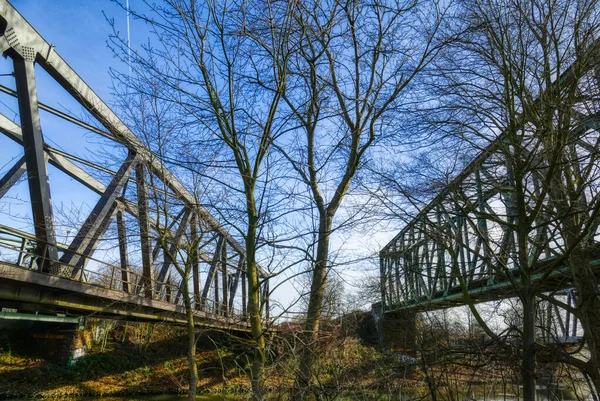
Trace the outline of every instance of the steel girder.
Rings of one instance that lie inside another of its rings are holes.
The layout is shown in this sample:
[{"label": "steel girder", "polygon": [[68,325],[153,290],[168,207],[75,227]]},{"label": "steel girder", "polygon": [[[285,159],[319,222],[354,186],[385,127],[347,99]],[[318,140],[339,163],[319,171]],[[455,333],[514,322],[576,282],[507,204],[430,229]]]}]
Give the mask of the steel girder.
[{"label": "steel girder", "polygon": [[30,60],[28,49],[23,49],[24,58],[15,57],[13,61],[22,131],[23,142],[32,209],[34,227],[38,243],[38,254],[43,255],[45,259],[40,259],[39,269],[46,272],[58,272],[53,265],[58,258],[58,253],[56,247],[56,239],[48,174],[44,157],[43,140],[38,105],[33,60]]},{"label": "steel girder", "polygon": [[[515,223],[516,216],[514,202],[508,190],[506,171],[503,167],[500,155],[491,155],[468,176],[463,178],[445,198],[437,200],[412,221],[388,244],[380,252],[380,262],[381,292],[386,308],[426,308],[434,309],[466,303],[465,287],[473,300],[487,300],[517,295],[511,290],[512,284],[520,281],[521,270],[517,253]],[[530,235],[528,246],[529,264],[534,280],[544,280],[540,285],[540,291],[551,291],[568,287],[570,283],[568,268],[564,262],[558,263],[565,251],[564,241],[558,227],[559,221],[541,213]],[[579,159],[585,161],[585,166],[575,162],[574,168],[585,168],[598,163],[598,155],[588,151],[585,146],[574,144]],[[597,235],[587,247],[590,260],[594,263],[600,260],[600,246]],[[599,194],[586,190],[581,201],[593,203]],[[530,196],[535,197],[539,192],[539,185],[532,182]],[[598,135],[597,131],[589,129],[590,139]],[[543,209],[547,211],[555,210],[550,203]]]},{"label": "steel girder", "polygon": [[[36,261],[42,271],[82,281],[89,281],[132,294],[142,294],[148,298],[181,302],[181,286],[190,284],[172,278],[171,267],[181,260],[168,260],[167,253],[177,258],[185,248],[192,258],[192,291],[197,309],[205,308],[226,316],[238,311],[245,315],[246,303],[245,250],[217,220],[213,217],[169,170],[93,91],[58,54],[6,0],[0,0],[0,26],[6,27],[0,36],[0,51],[14,62],[17,91],[1,86],[0,91],[18,99],[21,127],[0,113],[0,132],[24,147],[24,156],[0,179],[0,198],[27,172],[34,222],[35,236],[2,226],[1,231],[23,244],[34,244],[36,251],[24,246],[15,248],[16,264],[22,267],[26,260]],[[117,172],[54,148],[44,142],[39,116],[40,109],[119,144],[130,154]],[[46,162],[54,166],[101,197],[69,245],[57,244]],[[96,119],[101,128],[38,102],[34,74],[35,64],[44,70]],[[119,264],[115,265],[94,258],[94,253],[104,234],[116,218]],[[153,209],[149,197],[157,194],[175,200],[174,214],[178,217],[162,219],[159,207]],[[136,271],[129,263],[131,233],[138,233],[142,258],[141,272]],[[113,270],[109,277],[92,278],[101,274],[85,268],[89,261]],[[80,165],[113,176],[107,186]],[[156,267],[158,254],[162,248],[159,240],[168,243],[161,267]],[[201,294],[201,265],[207,266],[208,274]],[[234,306],[237,290],[242,286],[241,306]],[[133,196],[125,190],[130,183],[136,187],[137,196]],[[267,284],[269,275],[260,268],[259,277]],[[198,244],[195,250],[189,250],[189,243]],[[0,241],[2,246],[13,246],[8,243]],[[177,230],[171,230],[178,221]]]},{"label": "steel girder", "polygon": [[[541,207],[527,234],[526,267],[518,253],[517,240],[518,214],[515,181],[510,158],[514,148],[502,134],[474,160],[380,251],[380,290],[385,310],[404,309],[424,310],[444,308],[478,302],[518,296],[515,290],[525,274],[532,280],[537,292],[544,293],[568,288],[573,285],[566,256],[572,249],[567,250],[560,226],[562,219],[568,215],[560,207],[560,195],[547,188],[548,183],[543,180],[549,168],[544,155],[544,144],[536,134],[536,127],[524,122],[518,132],[522,139],[522,147],[518,150],[533,166],[521,183],[524,208],[531,208],[538,203]],[[599,106],[597,102],[597,80],[591,68],[579,91],[589,98],[572,109],[573,120],[567,143],[564,148],[564,165],[576,172],[585,172],[591,181],[587,184],[581,182],[577,203],[582,212],[578,212],[583,221],[589,220],[591,228],[596,225],[595,213],[600,195],[597,184],[600,179]],[[596,229],[587,236],[584,255],[592,267],[600,264],[600,234]]]},{"label": "steel girder", "polygon": [[577,297],[576,293],[572,288],[554,293],[551,297],[543,297],[550,300],[541,301],[539,309],[539,327],[543,328],[543,338],[546,343],[575,343],[581,341],[583,337],[583,330],[575,313],[575,308],[577,304]]},{"label": "steel girder", "polygon": [[26,172],[25,157],[23,156],[14,164],[0,180],[0,198],[2,198],[6,193],[21,177]]}]

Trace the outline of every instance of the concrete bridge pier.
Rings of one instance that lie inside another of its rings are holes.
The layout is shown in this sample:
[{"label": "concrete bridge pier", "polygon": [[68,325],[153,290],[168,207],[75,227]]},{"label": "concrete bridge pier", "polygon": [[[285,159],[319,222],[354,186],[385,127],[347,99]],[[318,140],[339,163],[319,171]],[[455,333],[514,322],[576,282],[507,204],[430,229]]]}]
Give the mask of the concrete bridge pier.
[{"label": "concrete bridge pier", "polygon": [[382,348],[392,351],[414,356],[416,347],[416,313],[405,310],[387,311],[383,313],[381,301],[372,305],[372,311],[375,321],[379,337],[379,342]]},{"label": "concrete bridge pier", "polygon": [[28,313],[20,313],[4,307],[0,313],[0,350],[50,361],[58,365],[69,366],[77,361],[77,359],[86,354],[89,341],[84,334],[84,318],[61,316],[63,315],[44,315]]}]

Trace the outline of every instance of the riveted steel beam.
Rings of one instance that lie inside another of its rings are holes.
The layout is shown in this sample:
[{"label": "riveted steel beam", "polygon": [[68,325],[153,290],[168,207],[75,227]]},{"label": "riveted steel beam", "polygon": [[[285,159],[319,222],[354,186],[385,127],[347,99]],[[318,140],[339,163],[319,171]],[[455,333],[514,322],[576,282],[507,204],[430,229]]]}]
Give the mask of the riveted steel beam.
[{"label": "riveted steel beam", "polygon": [[177,230],[168,249],[168,254],[163,248],[163,252],[165,256],[164,261],[158,276],[158,281],[156,290],[160,291],[161,284],[169,277],[171,268],[174,262],[169,255],[176,257],[180,242],[185,233],[187,229],[191,212],[190,210],[186,208],[181,218],[181,220]]},{"label": "riveted steel beam", "polygon": [[117,218],[117,228],[119,244],[119,248],[120,262],[121,271],[122,291],[129,293],[131,290],[129,286],[130,281],[129,274],[128,250],[127,243],[127,231],[125,221],[125,215],[122,210],[118,210],[116,218]]},{"label": "riveted steel beam", "polygon": [[211,284],[215,282],[215,289],[216,297],[218,297],[218,286],[215,281],[217,268],[221,257],[221,251],[224,241],[223,237],[219,237],[217,241],[216,247],[213,256],[203,290],[200,304],[202,309],[204,308],[206,300],[207,299]]},{"label": "riveted steel beam", "polygon": [[[44,144],[45,153],[49,163],[60,170],[65,173],[96,193],[103,194],[106,189],[106,186],[95,178],[70,161],[64,156],[46,144]],[[0,113],[0,132],[16,142],[22,145],[24,144],[23,139],[22,128],[13,122],[4,115]]]},{"label": "riveted steel beam", "polygon": [[139,222],[143,272],[142,277],[143,278],[142,285],[144,289],[146,298],[152,298],[153,290],[151,285],[152,277],[152,256],[150,248],[150,225],[148,211],[148,204],[146,184],[146,171],[144,164],[140,163],[136,167],[136,175],[138,206],[138,218]]},{"label": "riveted steel beam", "polygon": [[21,177],[26,171],[25,156],[23,156],[14,164],[0,180],[0,198],[4,197],[4,196],[10,189]]},{"label": "riveted steel beam", "polygon": [[193,287],[194,300],[194,304],[195,308],[200,308],[200,282],[199,261],[199,257],[198,253],[200,252],[199,248],[198,223],[197,216],[195,212],[191,216],[190,226],[191,244],[192,242],[191,256]]},{"label": "riveted steel beam", "polygon": [[222,304],[221,308],[224,315],[228,315],[228,305],[229,285],[229,281],[227,267],[227,246],[225,242],[224,243],[222,249],[221,265],[222,277]]},{"label": "riveted steel beam", "polygon": [[234,305],[234,301],[237,291],[238,285],[242,271],[242,267],[244,263],[244,259],[240,256],[238,263],[238,268],[236,272],[233,280],[232,280],[230,288],[229,305],[230,310],[232,310]]},{"label": "riveted steel beam", "polygon": [[112,216],[116,213],[117,199],[121,190],[128,179],[136,163],[136,158],[134,154],[129,154],[97,203],[71,243],[67,252],[65,252],[61,259],[61,263],[69,265],[76,266],[73,270],[73,277],[78,277],[83,266],[82,260],[91,256],[101,238],[110,223]]},{"label": "riveted steel beam", "polygon": [[58,252],[56,246],[56,239],[48,173],[44,157],[43,138],[40,121],[33,61],[28,61],[21,57],[14,57],[13,62],[16,85],[18,96],[19,111],[22,130],[24,150],[26,163],[34,227],[38,243],[37,254],[43,257],[39,259],[39,268],[45,272],[51,272],[58,258]]},{"label": "riveted steel beam", "polygon": [[52,315],[25,313],[13,312],[1,310],[0,313],[0,319],[7,320],[20,320],[42,322],[60,323],[75,324],[81,324],[82,317],[74,316],[76,317],[68,316]]}]

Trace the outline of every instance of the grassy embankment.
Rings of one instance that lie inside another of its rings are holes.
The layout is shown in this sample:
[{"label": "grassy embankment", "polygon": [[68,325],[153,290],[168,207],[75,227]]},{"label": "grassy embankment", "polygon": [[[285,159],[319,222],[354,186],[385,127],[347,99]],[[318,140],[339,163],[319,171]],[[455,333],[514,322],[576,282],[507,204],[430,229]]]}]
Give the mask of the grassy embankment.
[{"label": "grassy embankment", "polygon": [[[47,398],[86,396],[108,396],[177,393],[185,392],[188,384],[185,355],[186,339],[181,328],[159,325],[151,326],[147,324],[116,324],[105,337],[96,341],[90,348],[88,354],[71,367],[59,366],[50,362],[25,356],[17,350],[0,352],[0,398],[36,397]],[[320,386],[329,391],[360,391],[387,390],[395,379],[403,381],[404,370],[399,368],[397,360],[381,354],[375,348],[362,345],[356,337],[337,331],[323,339],[319,369]],[[200,375],[199,390],[203,393],[242,393],[248,391],[249,385],[244,369],[247,363],[248,345],[220,333],[205,333],[198,341],[197,361]],[[278,337],[272,350],[267,371],[267,384],[273,393],[284,394],[293,382],[296,365],[293,344],[293,333],[289,332]]]}]

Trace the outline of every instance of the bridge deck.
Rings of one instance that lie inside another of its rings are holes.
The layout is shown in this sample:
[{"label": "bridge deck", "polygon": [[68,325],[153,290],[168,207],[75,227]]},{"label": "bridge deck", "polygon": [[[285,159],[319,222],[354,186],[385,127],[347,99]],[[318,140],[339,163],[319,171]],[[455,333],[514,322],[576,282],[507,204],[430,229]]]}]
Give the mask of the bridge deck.
[{"label": "bridge deck", "polygon": [[[468,304],[466,297],[461,286],[457,285],[445,290],[438,290],[430,296],[423,296],[415,298],[396,304],[388,305],[387,311],[400,310],[411,310],[417,312],[449,308]],[[470,280],[468,287],[468,296],[472,302],[477,303],[516,297],[515,288],[507,278],[497,275],[476,280]],[[537,285],[540,292],[551,292],[561,289],[573,287],[572,277],[566,265],[553,270],[549,275],[544,267],[540,267],[540,273],[532,275],[533,282]],[[600,275],[600,249],[590,251],[592,259],[590,263],[596,272]],[[519,272],[516,268],[511,273],[517,282]],[[542,263],[546,265],[552,263],[552,259]]]},{"label": "bridge deck", "polygon": [[[66,313],[78,315],[90,315],[131,320],[178,323],[182,324],[186,322],[185,307],[162,301],[150,299],[116,290],[109,289],[90,283],[82,282],[41,272],[25,269],[17,265],[4,262],[0,262],[0,298],[3,306],[13,307],[20,310],[39,311],[39,305],[43,305],[45,309],[55,312]],[[194,312],[196,325],[206,327],[240,331],[249,331],[249,325],[245,320],[239,317],[231,317],[219,316],[213,313],[196,310]]]}]

